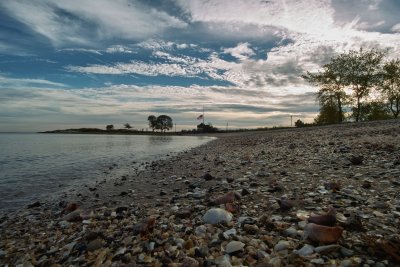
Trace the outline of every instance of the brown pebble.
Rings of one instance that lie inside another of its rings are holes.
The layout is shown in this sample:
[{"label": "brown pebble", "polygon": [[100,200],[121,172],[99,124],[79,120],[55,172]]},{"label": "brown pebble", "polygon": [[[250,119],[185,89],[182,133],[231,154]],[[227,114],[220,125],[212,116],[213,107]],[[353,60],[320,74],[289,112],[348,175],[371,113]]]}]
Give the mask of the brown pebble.
[{"label": "brown pebble", "polygon": [[343,230],[343,228],[339,226],[334,227],[330,227],[321,225],[318,225],[313,223],[309,223],[305,226],[304,233],[304,238],[312,241],[317,242],[324,244],[328,244],[335,243],[341,238]]}]

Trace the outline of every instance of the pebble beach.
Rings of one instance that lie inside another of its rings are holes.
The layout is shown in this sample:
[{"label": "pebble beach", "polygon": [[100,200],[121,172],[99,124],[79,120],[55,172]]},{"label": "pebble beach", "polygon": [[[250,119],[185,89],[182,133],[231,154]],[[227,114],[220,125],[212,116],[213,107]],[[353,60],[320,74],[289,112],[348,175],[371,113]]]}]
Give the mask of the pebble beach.
[{"label": "pebble beach", "polygon": [[0,266],[283,266],[400,266],[400,120],[389,120],[378,122],[354,123],[338,125],[236,133],[216,134],[216,139],[196,148],[171,156],[167,159],[144,163],[127,175],[95,182],[57,199],[36,202],[21,210],[3,215],[0,219]]}]

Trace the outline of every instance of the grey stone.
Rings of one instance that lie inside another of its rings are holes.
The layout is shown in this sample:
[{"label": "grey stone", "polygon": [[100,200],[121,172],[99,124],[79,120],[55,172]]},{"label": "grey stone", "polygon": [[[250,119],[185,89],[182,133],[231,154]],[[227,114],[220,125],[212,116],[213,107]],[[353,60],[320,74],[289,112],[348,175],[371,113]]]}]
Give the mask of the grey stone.
[{"label": "grey stone", "polygon": [[306,244],[301,248],[301,249],[297,251],[297,255],[298,254],[302,256],[306,256],[311,255],[314,251],[314,247],[312,245]]},{"label": "grey stone", "polygon": [[294,227],[290,227],[290,228],[285,229],[283,233],[286,236],[295,237],[297,235],[297,231]]},{"label": "grey stone", "polygon": [[275,245],[274,250],[278,252],[279,251],[285,250],[289,248],[290,247],[290,243],[288,241],[284,240],[281,240]]},{"label": "grey stone", "polygon": [[346,248],[345,247],[341,247],[340,249],[340,253],[345,257],[349,257],[353,255],[354,253],[354,251]]},{"label": "grey stone", "polygon": [[239,251],[244,248],[245,244],[243,242],[237,241],[233,241],[229,242],[226,246],[226,248],[225,250],[228,254],[233,253]]},{"label": "grey stone", "polygon": [[212,224],[227,223],[231,221],[232,219],[232,214],[223,209],[219,208],[213,208],[209,210],[208,210],[203,217],[203,221],[206,223]]}]

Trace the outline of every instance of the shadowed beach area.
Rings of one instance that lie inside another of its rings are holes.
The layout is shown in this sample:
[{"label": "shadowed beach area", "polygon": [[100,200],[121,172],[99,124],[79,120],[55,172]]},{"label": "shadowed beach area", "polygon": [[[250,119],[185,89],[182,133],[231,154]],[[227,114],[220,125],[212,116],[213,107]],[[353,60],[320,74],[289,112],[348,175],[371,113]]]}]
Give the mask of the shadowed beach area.
[{"label": "shadowed beach area", "polygon": [[0,265],[15,266],[235,266],[395,266],[400,264],[400,141],[400,120],[385,121],[238,133],[216,134],[217,139],[199,147],[172,156],[168,159],[144,163],[129,174],[113,179],[107,179],[85,186],[54,200],[37,202],[17,212],[6,214],[0,219]]}]

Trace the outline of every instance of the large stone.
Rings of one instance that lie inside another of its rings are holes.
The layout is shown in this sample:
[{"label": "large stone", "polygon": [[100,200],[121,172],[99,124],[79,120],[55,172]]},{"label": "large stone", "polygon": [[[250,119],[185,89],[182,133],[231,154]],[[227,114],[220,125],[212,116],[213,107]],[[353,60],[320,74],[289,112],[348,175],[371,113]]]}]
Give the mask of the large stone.
[{"label": "large stone", "polygon": [[229,223],[232,219],[232,214],[223,209],[219,208],[212,208],[207,211],[203,217],[203,221],[206,223],[210,224]]},{"label": "large stone", "polygon": [[298,254],[302,256],[306,256],[311,255],[314,251],[314,247],[308,244],[305,244],[301,249],[297,251],[297,255]]},{"label": "large stone", "polygon": [[290,247],[290,243],[288,241],[284,240],[281,240],[275,245],[274,250],[278,252],[279,251],[285,250],[289,248]]},{"label": "large stone", "polygon": [[233,253],[234,253],[243,249],[245,245],[243,242],[237,241],[232,241],[228,243],[225,250],[228,254]]}]

